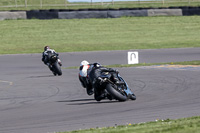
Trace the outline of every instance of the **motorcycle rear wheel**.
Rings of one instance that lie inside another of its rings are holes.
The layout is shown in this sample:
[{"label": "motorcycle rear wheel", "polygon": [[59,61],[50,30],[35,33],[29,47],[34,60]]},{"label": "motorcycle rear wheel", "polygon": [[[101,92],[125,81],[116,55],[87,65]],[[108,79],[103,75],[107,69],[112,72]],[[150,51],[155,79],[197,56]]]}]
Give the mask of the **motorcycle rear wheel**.
[{"label": "motorcycle rear wheel", "polygon": [[56,61],[53,66],[55,72],[60,76],[62,75],[61,67],[60,66],[57,61]]}]

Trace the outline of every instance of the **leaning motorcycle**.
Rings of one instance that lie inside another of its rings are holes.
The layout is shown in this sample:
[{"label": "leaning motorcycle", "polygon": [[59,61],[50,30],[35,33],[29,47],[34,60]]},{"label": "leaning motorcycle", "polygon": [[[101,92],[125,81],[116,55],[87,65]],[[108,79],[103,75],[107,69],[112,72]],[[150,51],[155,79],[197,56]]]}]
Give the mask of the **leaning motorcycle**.
[{"label": "leaning motorcycle", "polygon": [[101,84],[101,88],[106,90],[107,92],[108,93],[115,99],[119,101],[125,101],[129,99],[134,100],[136,100],[136,97],[134,93],[132,92],[131,91],[124,79],[118,74],[120,73],[116,73],[117,77],[115,78],[118,78],[118,82],[114,81],[113,77],[112,79],[112,74],[108,72],[104,72],[106,73],[103,73],[100,77],[103,79]]},{"label": "leaning motorcycle", "polygon": [[52,53],[48,53],[48,57],[50,65],[50,67],[49,67],[51,71],[52,71],[55,76],[58,75],[60,75],[58,76],[62,75],[61,65],[58,61],[58,56],[57,55]]}]

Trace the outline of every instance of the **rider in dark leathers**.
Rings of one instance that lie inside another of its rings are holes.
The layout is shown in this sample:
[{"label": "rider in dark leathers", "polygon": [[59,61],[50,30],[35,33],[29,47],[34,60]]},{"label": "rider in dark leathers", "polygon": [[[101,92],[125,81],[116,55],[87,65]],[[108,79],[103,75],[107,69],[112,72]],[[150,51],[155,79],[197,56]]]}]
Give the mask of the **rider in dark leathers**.
[{"label": "rider in dark leathers", "polygon": [[90,66],[87,72],[88,72],[89,79],[92,84],[92,85],[94,89],[94,96],[95,100],[99,101],[103,99],[107,98],[111,100],[112,100],[112,97],[106,92],[100,88],[101,86],[102,81],[103,79],[99,76],[101,76],[103,72],[115,72],[112,75],[112,76],[117,83],[118,79],[116,78],[114,77],[116,77],[116,73],[118,73],[118,71],[111,68],[107,68],[102,66],[98,63],[94,63],[94,64]]},{"label": "rider in dark leathers", "polygon": [[[57,55],[58,59],[58,63],[59,63],[61,67],[62,65],[61,61],[58,56],[60,55],[56,52],[54,52],[56,51],[52,49],[51,50],[49,46],[45,46],[44,48],[44,52],[42,54],[42,60],[44,63],[44,64],[48,66],[51,71],[52,71],[52,67],[50,63],[49,62],[49,58],[48,57],[49,53],[53,53],[53,54]],[[53,74],[56,75],[56,73]]]},{"label": "rider in dark leathers", "polygon": [[[116,82],[119,82],[117,77],[116,73],[118,73],[118,71],[111,68],[107,68],[102,66],[98,63],[89,64],[91,63],[87,62],[89,61],[83,60],[80,65],[79,70],[79,80],[84,88],[86,88],[87,92],[88,95],[92,95],[94,92],[94,96],[95,100],[99,101],[103,99],[107,98],[111,100],[112,100],[112,97],[104,90],[102,90],[101,85],[103,79],[99,76],[101,76],[103,72],[111,72],[113,80]],[[113,72],[115,73],[112,73]]]},{"label": "rider in dark leathers", "polygon": [[[42,54],[42,61],[43,61],[45,65],[49,66],[50,65],[49,62],[48,56],[48,52],[50,52],[58,56],[60,55],[56,52],[54,52],[56,51],[52,49],[51,50],[49,46],[45,46],[44,48],[44,52]],[[60,60],[58,57],[58,62],[62,65]]]}]

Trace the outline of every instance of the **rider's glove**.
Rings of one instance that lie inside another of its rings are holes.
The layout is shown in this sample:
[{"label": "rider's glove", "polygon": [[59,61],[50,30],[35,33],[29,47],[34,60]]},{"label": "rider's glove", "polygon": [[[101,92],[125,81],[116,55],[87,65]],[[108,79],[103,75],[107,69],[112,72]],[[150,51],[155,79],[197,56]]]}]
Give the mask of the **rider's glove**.
[{"label": "rider's glove", "polygon": [[119,72],[116,68],[115,72],[118,74]]},{"label": "rider's glove", "polygon": [[100,77],[97,78],[100,84],[101,84],[105,81]]}]

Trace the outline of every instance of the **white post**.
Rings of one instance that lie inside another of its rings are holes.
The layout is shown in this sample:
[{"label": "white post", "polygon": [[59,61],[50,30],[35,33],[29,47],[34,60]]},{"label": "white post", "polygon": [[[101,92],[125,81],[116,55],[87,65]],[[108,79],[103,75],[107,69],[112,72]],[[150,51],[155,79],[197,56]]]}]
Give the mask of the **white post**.
[{"label": "white post", "polygon": [[15,0],[15,7],[17,7],[17,0]]},{"label": "white post", "polygon": [[135,52],[128,52],[128,64],[138,64],[139,62],[139,56],[137,51]]},{"label": "white post", "polygon": [[43,0],[40,0],[40,6],[42,9],[42,3],[43,5],[42,1]]},{"label": "white post", "polygon": [[67,0],[64,0],[64,2],[65,8],[67,6],[66,1]]},{"label": "white post", "polygon": [[165,2],[164,0],[163,0],[163,7]]},{"label": "white post", "polygon": [[25,0],[25,6],[27,9],[27,0]]}]

